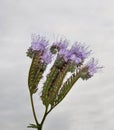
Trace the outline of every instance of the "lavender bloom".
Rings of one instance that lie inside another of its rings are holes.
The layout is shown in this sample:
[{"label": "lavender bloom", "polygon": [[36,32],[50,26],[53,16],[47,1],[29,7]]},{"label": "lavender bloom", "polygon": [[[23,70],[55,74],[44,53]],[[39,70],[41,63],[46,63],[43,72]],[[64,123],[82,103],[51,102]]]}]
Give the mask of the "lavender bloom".
[{"label": "lavender bloom", "polygon": [[81,63],[82,61],[82,59],[78,57],[74,54],[72,54],[69,59],[72,61],[73,61],[77,64]]},{"label": "lavender bloom", "polygon": [[45,51],[42,56],[42,62],[46,64],[49,64],[52,60],[52,54],[46,51]]},{"label": "lavender bloom", "polygon": [[75,43],[77,44],[73,45],[70,51],[71,55],[70,59],[74,61],[75,61],[76,64],[79,64],[83,62],[84,60],[85,59],[86,59],[91,52],[91,51],[86,50],[89,48],[87,47],[83,44],[79,43]]},{"label": "lavender bloom", "polygon": [[58,50],[58,52],[61,50],[63,50],[67,48],[68,42],[66,39],[64,40],[61,39],[59,42],[54,42],[53,45],[52,44],[50,51],[51,49],[51,52],[55,54]]},{"label": "lavender bloom", "polygon": [[90,78],[97,72],[99,72],[97,71],[103,67],[99,67],[98,65],[98,61],[93,58],[82,68],[81,73],[81,77],[84,81],[85,78],[86,80]]},{"label": "lavender bloom", "polygon": [[45,39],[46,38],[39,35],[32,35],[31,49],[35,51],[39,51],[43,52],[46,48],[48,45],[48,41]]},{"label": "lavender bloom", "polygon": [[92,58],[87,65],[88,67],[88,71],[89,75],[93,76],[95,72],[96,73],[97,72],[99,67],[97,66],[98,62],[97,60],[96,62],[94,58]]},{"label": "lavender bloom", "polygon": [[58,53],[59,57],[62,57],[66,63],[69,59],[69,57],[70,53],[69,50],[63,49],[61,49]]},{"label": "lavender bloom", "polygon": [[66,62],[69,61],[74,62],[78,65],[83,62],[86,57],[87,59],[87,57],[90,53],[92,51],[88,51],[86,46],[82,45],[83,44],[76,43],[75,46],[74,44],[70,50],[67,50],[66,45],[64,48],[64,45],[60,46],[60,44],[56,44],[58,45],[60,49],[58,53],[61,57],[63,57]]}]

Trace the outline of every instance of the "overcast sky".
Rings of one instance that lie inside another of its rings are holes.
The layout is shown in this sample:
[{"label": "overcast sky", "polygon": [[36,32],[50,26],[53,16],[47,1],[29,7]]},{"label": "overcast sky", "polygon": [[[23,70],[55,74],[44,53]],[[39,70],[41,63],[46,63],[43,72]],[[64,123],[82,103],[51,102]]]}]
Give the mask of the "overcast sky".
[{"label": "overcast sky", "polygon": [[[57,38],[58,36],[62,36],[67,38],[72,41],[81,41],[87,43],[93,51],[93,56],[99,59],[99,63],[104,66],[103,71],[97,74],[92,78],[90,80],[86,81],[79,80],[61,104],[58,105],[56,109],[52,111],[52,112],[47,119],[44,126],[44,130],[114,130],[114,60],[114,0],[0,0],[0,66],[0,130],[27,130],[26,126],[30,123],[34,122],[31,109],[28,89],[27,86],[27,77],[29,68],[31,61],[26,55],[26,51],[30,45],[31,41],[31,33],[35,33],[45,35],[50,38]],[[40,114],[42,108],[38,97],[35,97],[36,105],[37,109],[37,113]]]}]

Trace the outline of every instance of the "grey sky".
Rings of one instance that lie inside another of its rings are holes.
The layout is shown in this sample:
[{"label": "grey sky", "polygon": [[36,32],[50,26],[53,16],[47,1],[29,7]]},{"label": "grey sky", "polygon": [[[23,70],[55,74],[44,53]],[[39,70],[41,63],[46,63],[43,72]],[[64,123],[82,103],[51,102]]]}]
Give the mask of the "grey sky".
[{"label": "grey sky", "polygon": [[[34,121],[29,100],[29,95],[27,87],[27,76],[29,68],[31,62],[29,58],[27,58],[25,53],[27,49],[30,45],[31,39],[31,33],[43,34],[49,37],[57,38],[59,36],[64,36],[72,41],[82,41],[88,44],[93,51],[94,51],[93,55],[99,59],[100,64],[105,66],[102,72],[95,75],[94,77],[87,81],[82,82],[80,79],[77,84],[73,88],[65,99],[49,116],[46,121],[44,126],[44,130],[59,130],[103,130],[114,130],[114,84],[113,80],[114,74],[114,61],[113,63],[114,55],[114,1],[112,0],[46,0],[0,0],[0,54],[1,58],[0,63],[0,85],[1,83],[0,92],[0,130],[18,130],[22,129],[27,130],[26,126]],[[38,97],[35,97],[36,105],[38,102],[38,106],[37,112],[40,114],[42,108],[39,103],[40,102]]]}]

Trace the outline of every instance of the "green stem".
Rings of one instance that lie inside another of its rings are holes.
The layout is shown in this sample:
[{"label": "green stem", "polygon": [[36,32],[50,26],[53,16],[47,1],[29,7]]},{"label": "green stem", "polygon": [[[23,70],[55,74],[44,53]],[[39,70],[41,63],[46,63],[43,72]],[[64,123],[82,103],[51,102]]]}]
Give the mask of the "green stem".
[{"label": "green stem", "polygon": [[46,106],[45,112],[43,117],[41,123],[40,122],[41,130],[42,130],[43,125],[46,118],[48,114],[47,110],[48,112],[48,106]]},{"label": "green stem", "polygon": [[35,111],[33,100],[33,95],[31,93],[30,96],[31,103],[33,114],[37,128],[38,130],[42,130],[42,127],[47,116],[49,112],[48,111],[48,106],[46,107],[44,115],[42,119],[41,123],[38,122]]},{"label": "green stem", "polygon": [[[39,126],[39,125],[36,115],[34,107],[33,98],[32,94],[30,92],[30,97],[32,109],[34,118],[37,126]],[[39,130],[39,129],[38,128],[38,130]]]}]

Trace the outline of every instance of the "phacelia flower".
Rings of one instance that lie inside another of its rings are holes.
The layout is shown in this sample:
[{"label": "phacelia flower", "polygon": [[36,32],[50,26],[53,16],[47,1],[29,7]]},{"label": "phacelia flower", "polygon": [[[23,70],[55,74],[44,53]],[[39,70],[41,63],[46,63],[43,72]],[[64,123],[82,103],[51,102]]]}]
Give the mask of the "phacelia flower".
[{"label": "phacelia flower", "polygon": [[46,38],[39,35],[32,35],[32,39],[31,46],[30,48],[35,51],[39,51],[43,52],[46,48],[48,45],[48,41],[45,39]]},{"label": "phacelia flower", "polygon": [[42,56],[42,62],[46,64],[49,64],[52,60],[52,54],[46,51],[45,51]]},{"label": "phacelia flower", "polygon": [[35,34],[31,36],[32,41],[31,44],[31,45],[27,51],[28,52],[26,52],[28,57],[33,58],[35,53],[38,52],[40,52],[42,55],[44,51],[47,50],[48,44],[48,42],[45,37],[39,35],[35,35]]},{"label": "phacelia flower", "polygon": [[81,72],[81,77],[84,81],[86,78],[86,80],[90,78],[97,72],[99,72],[97,71],[103,67],[99,67],[98,65],[98,61],[93,58],[91,59],[90,60],[82,69]]},{"label": "phacelia flower", "polygon": [[79,57],[78,57],[74,54],[72,54],[69,59],[72,61],[73,61],[77,64],[81,63],[82,61],[83,60]]},{"label": "phacelia flower", "polygon": [[84,60],[85,59],[86,59],[91,52],[92,51],[88,51],[88,47],[87,47],[83,44],[79,43],[75,43],[75,45],[73,45],[70,51],[71,55],[70,53],[70,59],[74,61],[75,61],[76,64],[79,64],[83,62]]},{"label": "phacelia flower", "polygon": [[69,58],[69,50],[63,49],[61,49],[58,53],[58,55],[59,57],[64,59],[65,62],[68,62]]}]

